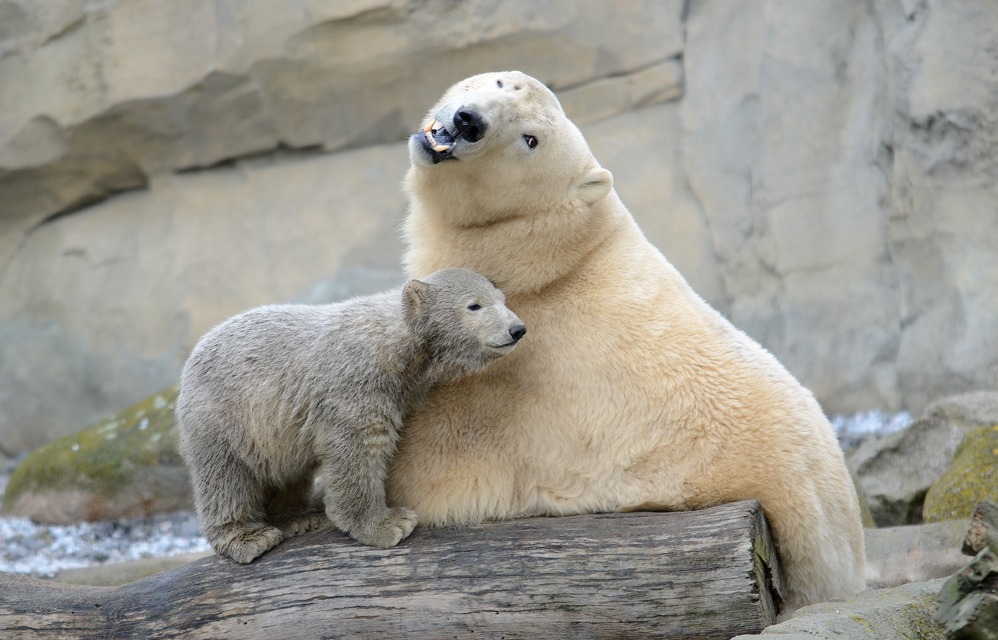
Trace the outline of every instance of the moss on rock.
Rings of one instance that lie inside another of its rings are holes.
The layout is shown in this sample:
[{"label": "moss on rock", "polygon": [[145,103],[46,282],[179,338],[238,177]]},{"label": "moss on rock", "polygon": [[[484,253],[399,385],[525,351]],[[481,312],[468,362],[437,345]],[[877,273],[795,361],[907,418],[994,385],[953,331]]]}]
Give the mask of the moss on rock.
[{"label": "moss on rock", "polygon": [[969,433],[961,442],[946,473],[931,487],[926,496],[923,517],[926,522],[937,522],[956,519],[970,518],[977,503],[982,499],[998,500],[998,424],[979,428]]},{"label": "moss on rock", "polygon": [[193,508],[186,470],[177,451],[178,434],[174,417],[174,408],[179,389],[179,383],[120,412],[111,418],[85,430],[44,445],[30,454],[14,471],[4,494],[2,515],[29,517],[38,522],[57,524],[86,520],[100,520],[118,517],[134,517]]}]

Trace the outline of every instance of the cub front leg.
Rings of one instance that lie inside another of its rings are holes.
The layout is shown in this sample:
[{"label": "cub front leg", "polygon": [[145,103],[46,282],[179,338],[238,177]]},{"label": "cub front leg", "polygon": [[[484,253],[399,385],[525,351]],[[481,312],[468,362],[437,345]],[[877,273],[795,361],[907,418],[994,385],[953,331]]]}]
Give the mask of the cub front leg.
[{"label": "cub front leg", "polygon": [[324,503],[327,515],[336,527],[361,543],[382,548],[394,547],[410,534],[418,522],[417,513],[407,508],[388,508],[385,496],[385,482],[389,460],[395,451],[398,430],[379,422],[368,422],[335,442],[324,455],[321,467]]}]

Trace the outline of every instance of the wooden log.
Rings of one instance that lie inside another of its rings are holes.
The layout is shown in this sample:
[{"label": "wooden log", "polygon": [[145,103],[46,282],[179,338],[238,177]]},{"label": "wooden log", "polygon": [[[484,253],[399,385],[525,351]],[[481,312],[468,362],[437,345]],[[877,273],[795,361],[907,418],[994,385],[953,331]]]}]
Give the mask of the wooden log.
[{"label": "wooden log", "polygon": [[529,519],[454,529],[418,529],[398,547],[387,551],[361,546],[339,533],[315,534],[289,540],[247,566],[214,556],[116,588],[56,584],[13,574],[0,574],[0,638],[420,638],[725,638],[759,631],[773,622],[782,601],[781,575],[766,521],[758,502],[746,501],[694,512],[605,514]]}]

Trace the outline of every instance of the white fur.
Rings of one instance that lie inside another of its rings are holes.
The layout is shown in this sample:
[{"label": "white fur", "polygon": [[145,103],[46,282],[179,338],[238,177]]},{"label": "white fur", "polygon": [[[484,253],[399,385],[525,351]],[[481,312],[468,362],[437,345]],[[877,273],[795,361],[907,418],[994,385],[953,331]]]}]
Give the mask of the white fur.
[{"label": "white fur", "polygon": [[[388,481],[389,503],[414,508],[423,523],[465,523],[542,514],[557,515],[646,509],[687,510],[752,498],[760,499],[773,531],[789,589],[788,609],[853,593],[863,589],[863,536],[856,494],[829,423],[815,399],[766,351],[699,298],[660,252],[647,241],[613,190],[611,174],[598,166],[580,132],[565,116],[553,94],[537,81],[516,71],[475,76],[452,87],[426,117],[446,124],[457,108],[473,108],[489,125],[484,137],[474,144],[458,139],[452,159],[433,164],[415,136],[409,144],[413,163],[405,182],[412,208],[406,223],[408,273],[415,278],[448,266],[481,272],[505,292],[509,303],[531,330],[517,350],[482,374],[434,389],[426,404],[409,421]],[[538,138],[534,150],[524,144],[525,134]]]}]

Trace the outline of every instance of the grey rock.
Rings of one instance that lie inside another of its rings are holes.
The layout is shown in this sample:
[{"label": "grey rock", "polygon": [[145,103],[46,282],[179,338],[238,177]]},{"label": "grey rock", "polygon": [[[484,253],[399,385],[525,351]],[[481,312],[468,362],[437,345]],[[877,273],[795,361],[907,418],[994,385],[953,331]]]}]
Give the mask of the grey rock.
[{"label": "grey rock", "polygon": [[122,190],[144,186],[153,174],[213,165],[227,159],[284,147],[337,149],[400,141],[413,131],[426,109],[453,82],[474,73],[520,67],[558,89],[637,71],[682,53],[681,1],[629,0],[608,5],[594,0],[546,2],[476,0],[455,4],[446,0],[358,0],[350,2],[261,5],[240,0],[206,3],[194,0],[150,4],[136,0],[111,3],[38,3],[25,0],[5,0],[2,4],[8,26],[0,37],[0,86],[19,88],[0,95],[0,257],[39,221]]},{"label": "grey rock", "polygon": [[[174,417],[174,407],[179,390],[177,384],[91,428],[55,441],[33,451],[14,471],[5,487],[0,515],[29,518],[36,523],[59,524],[141,517],[192,509],[193,501],[188,473],[177,451],[178,434]],[[36,551],[49,542],[27,548]],[[93,555],[92,559],[102,560],[107,558]]]},{"label": "grey rock", "polygon": [[949,466],[957,447],[966,435],[981,426],[998,423],[998,392],[977,392],[943,399],[929,406],[923,417],[901,431],[863,445],[849,457],[848,464],[856,474],[869,500],[873,517],[878,526],[892,526],[920,522],[922,506],[928,489],[941,478]]},{"label": "grey rock", "polygon": [[791,619],[766,628],[761,634],[737,636],[731,640],[747,640],[780,635],[782,640],[942,640],[946,637],[933,618],[937,606],[936,596],[943,583],[942,579],[905,585],[885,590],[868,590],[845,600],[816,604],[798,610]]},{"label": "grey rock", "polygon": [[969,559],[960,550],[970,524],[969,519],[946,522],[865,530],[866,568],[867,588],[878,589],[948,577],[963,567]]},{"label": "grey rock", "polygon": [[932,400],[949,394],[998,387],[998,252],[993,251],[998,238],[998,153],[993,149],[998,131],[998,49],[994,45],[998,6],[984,0],[904,2],[881,0],[874,2],[739,0],[735,2],[691,2],[688,10],[684,58],[683,160],[690,187],[704,210],[734,323],[762,342],[808,386],[831,414],[873,408],[919,412]]}]

